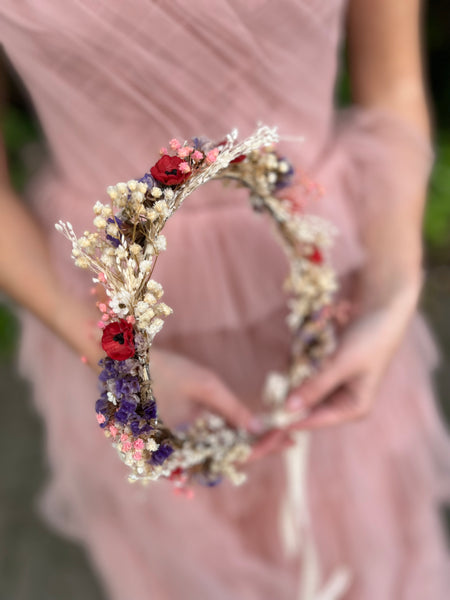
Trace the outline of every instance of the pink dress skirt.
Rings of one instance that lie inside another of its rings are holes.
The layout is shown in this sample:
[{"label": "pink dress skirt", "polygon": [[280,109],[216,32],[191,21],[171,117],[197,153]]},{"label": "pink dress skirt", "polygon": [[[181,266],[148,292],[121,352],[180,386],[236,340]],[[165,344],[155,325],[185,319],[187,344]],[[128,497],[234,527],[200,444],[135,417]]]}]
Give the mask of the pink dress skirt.
[{"label": "pink dress skirt", "polygon": [[[414,320],[388,371],[371,415],[361,422],[311,434],[302,499],[295,481],[305,464],[277,455],[250,466],[245,486],[198,489],[192,502],[176,496],[163,482],[144,488],[129,485],[125,470],[95,421],[96,378],[77,357],[31,316],[23,316],[21,368],[33,384],[35,402],[45,424],[51,476],[39,500],[42,513],[57,529],[85,545],[111,600],[285,600],[341,597],[350,600],[444,600],[450,596],[449,563],[437,507],[449,490],[449,442],[436,410],[429,376],[436,356],[428,333],[419,317]],[[66,3],[50,0],[34,3],[3,0],[0,7],[0,40],[28,90],[46,136],[50,157],[46,166],[29,185],[27,194],[49,241],[55,268],[67,290],[88,301],[89,276],[72,266],[68,244],[53,228],[59,218],[70,221],[78,233],[90,226],[94,201],[104,198],[105,186],[142,175],[157,158],[158,149],[171,139],[202,135],[219,140],[235,126],[245,136],[260,122],[278,125],[281,134],[306,137],[304,142],[283,142],[282,149],[298,169],[323,184],[326,194],[312,209],[335,223],[340,232],[333,259],[345,287],[365,261],[359,231],[375,210],[389,211],[390,198],[408,198],[428,177],[432,154],[426,142],[397,116],[375,111],[335,111],[333,97],[346,5],[345,0],[220,0],[216,2],[88,0]],[[198,191],[165,227],[168,246],[153,275],[165,288],[165,301],[174,309],[156,343],[212,369],[251,408],[258,409],[265,374],[286,364],[289,348],[285,301],[281,288],[288,265],[266,221],[253,213],[243,193],[211,184]],[[309,508],[309,530],[316,543],[315,566],[324,582],[343,566],[350,575],[347,593],[307,594],[310,567],[301,551],[300,529],[280,526],[281,516],[303,514],[305,500]],[[176,421],[180,409],[160,399],[162,416]]]}]

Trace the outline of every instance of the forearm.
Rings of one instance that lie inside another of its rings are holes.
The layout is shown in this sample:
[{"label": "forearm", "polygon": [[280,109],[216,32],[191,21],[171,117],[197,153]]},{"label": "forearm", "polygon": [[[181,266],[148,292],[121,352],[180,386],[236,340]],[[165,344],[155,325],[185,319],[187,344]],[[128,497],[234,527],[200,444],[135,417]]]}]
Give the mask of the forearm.
[{"label": "forearm", "polygon": [[2,231],[0,237],[0,289],[22,306],[36,316],[81,355],[87,355],[89,362],[94,365],[100,356],[97,343],[94,339],[95,331],[94,325],[96,314],[95,308],[84,304],[65,291],[53,269],[45,237],[32,216],[7,183],[0,186],[0,202],[2,213]]},{"label": "forearm", "polygon": [[351,0],[348,18],[348,37],[353,101],[367,110],[387,115],[385,124],[380,116],[380,125],[373,135],[378,135],[383,152],[378,158],[379,181],[373,181],[373,189],[366,189],[367,203],[370,207],[362,222],[361,234],[367,257],[366,267],[361,275],[365,288],[392,294],[402,291],[409,286],[413,289],[420,287],[422,264],[422,223],[431,158],[430,149],[430,118],[422,70],[420,31],[420,2],[416,0],[406,3],[399,0],[381,0],[376,5],[368,0]]}]

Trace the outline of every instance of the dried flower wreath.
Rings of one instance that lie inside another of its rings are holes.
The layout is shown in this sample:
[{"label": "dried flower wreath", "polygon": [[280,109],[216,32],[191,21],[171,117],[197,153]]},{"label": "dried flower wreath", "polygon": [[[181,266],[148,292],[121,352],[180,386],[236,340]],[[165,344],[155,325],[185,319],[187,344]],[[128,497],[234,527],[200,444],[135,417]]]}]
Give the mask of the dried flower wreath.
[{"label": "dried flower wreath", "polygon": [[103,284],[110,303],[97,303],[103,316],[98,325],[103,329],[102,346],[107,356],[100,361],[102,369],[99,379],[103,390],[95,406],[98,423],[131,471],[129,481],[168,478],[178,487],[184,487],[194,481],[213,486],[225,476],[239,485],[246,477],[236,467],[245,461],[251,452],[252,437],[247,432],[231,428],[218,415],[206,414],[182,431],[168,429],[159,417],[152,389],[150,347],[172,309],[161,300],[163,289],[152,277],[157,257],[166,247],[166,241],[161,232],[167,220],[196,188],[212,179],[231,179],[248,188],[253,209],[270,215],[290,264],[290,273],[285,283],[289,308],[288,323],[293,335],[291,361],[287,373],[269,373],[263,394],[268,406],[265,415],[267,429],[284,425],[293,417],[282,408],[289,391],[315,372],[323,359],[333,351],[335,342],[332,314],[333,296],[337,289],[336,275],[325,258],[334,234],[333,227],[318,217],[304,215],[297,202],[283,196],[281,190],[291,184],[294,171],[289,162],[276,153],[275,145],[279,140],[276,130],[261,125],[252,136],[239,143],[236,129],[217,145],[202,137],[181,143],[175,139],[170,141],[171,156],[165,147],[160,150],[161,157],[141,179],[116,184],[107,189],[111,204],[96,203],[94,207],[96,232],[77,238],[70,223],[59,222],[55,227],[72,242],[72,255],[77,266],[95,271],[94,282]]}]

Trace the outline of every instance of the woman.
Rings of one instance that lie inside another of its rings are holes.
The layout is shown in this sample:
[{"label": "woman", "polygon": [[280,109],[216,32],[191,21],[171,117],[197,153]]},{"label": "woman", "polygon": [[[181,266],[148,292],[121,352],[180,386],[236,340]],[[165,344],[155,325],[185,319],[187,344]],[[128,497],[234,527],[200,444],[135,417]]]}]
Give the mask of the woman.
[{"label": "woman", "polygon": [[[299,428],[314,429],[310,451],[308,497],[321,567],[326,577],[343,564],[352,573],[348,600],[447,598],[446,553],[436,511],[438,497],[436,460],[449,446],[434,410],[428,374],[432,359],[428,336],[414,313],[422,281],[421,219],[431,158],[428,109],[422,79],[419,33],[420,3],[310,0],[281,2],[222,0],[216,3],[150,2],[81,1],[70,5],[42,0],[38,8],[5,0],[0,9],[0,37],[10,59],[27,85],[48,141],[52,160],[28,188],[35,215],[26,211],[9,186],[6,164],[2,162],[2,220],[0,285],[31,314],[24,318],[22,366],[34,384],[36,402],[46,422],[52,478],[41,501],[46,516],[61,530],[85,543],[111,598],[177,598],[252,599],[295,598],[308,576],[298,548],[287,546],[277,523],[287,497],[288,481],[280,451],[289,443],[290,430],[266,437],[255,451],[245,487],[199,490],[194,503],[181,502],[162,484],[143,491],[125,483],[125,471],[92,419],[96,375],[78,360],[83,354],[94,369],[100,355],[92,324],[96,317],[86,274],[74,272],[66,243],[52,229],[59,218],[70,220],[78,232],[90,226],[91,206],[109,184],[143,174],[168,138],[204,134],[216,140],[236,125],[245,136],[258,120],[279,125],[281,133],[307,136],[304,145],[288,144],[286,151],[295,164],[324,185],[328,192],[315,209],[338,224],[341,235],[333,254],[343,287],[356,310],[336,353],[321,374],[291,395],[291,410],[310,409]],[[156,393],[168,422],[182,419],[193,401],[222,412],[232,422],[255,430],[264,373],[285,365],[289,347],[281,285],[287,266],[265,223],[256,219],[239,194],[207,186],[167,226],[168,249],[155,274],[176,314],[165,325],[152,358]],[[333,107],[333,92],[344,21],[347,26],[355,110],[338,119]]]}]

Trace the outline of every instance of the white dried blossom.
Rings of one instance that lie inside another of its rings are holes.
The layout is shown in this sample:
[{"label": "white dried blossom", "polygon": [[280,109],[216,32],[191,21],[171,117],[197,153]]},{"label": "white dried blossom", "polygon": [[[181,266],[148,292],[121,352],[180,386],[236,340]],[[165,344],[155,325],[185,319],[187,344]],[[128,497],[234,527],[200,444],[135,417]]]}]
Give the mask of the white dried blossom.
[{"label": "white dried blossom", "polygon": [[155,313],[150,307],[148,310],[143,313],[139,316],[137,318],[138,325],[141,330],[147,330],[151,322],[155,315]]},{"label": "white dried blossom", "polygon": [[289,172],[290,166],[287,162],[282,160],[282,161],[279,162],[278,167],[278,171],[281,173],[285,173]]},{"label": "white dried blossom", "polygon": [[127,183],[127,185],[128,189],[132,192],[136,190],[137,184],[138,182],[135,180],[129,180]]},{"label": "white dried blossom", "polygon": [[152,223],[158,219],[159,217],[159,215],[155,210],[151,209],[147,209],[145,215],[148,220]]},{"label": "white dried blossom", "polygon": [[106,190],[108,195],[113,201],[117,199],[119,194],[117,189],[116,186],[108,186],[107,190]]},{"label": "white dried blossom", "polygon": [[117,222],[113,222],[108,224],[106,230],[107,234],[113,237],[119,235],[119,229],[116,223]]},{"label": "white dried blossom", "polygon": [[168,218],[171,214],[171,212],[165,200],[160,200],[156,202],[155,201],[154,207],[153,205],[154,210],[164,218]]},{"label": "white dried blossom", "polygon": [[153,187],[152,187],[150,192],[153,198],[159,198],[161,197],[163,192],[162,191],[160,187],[155,186]]},{"label": "white dried blossom", "polygon": [[215,430],[220,429],[224,427],[225,423],[224,419],[218,415],[210,414],[207,418],[208,426],[213,430]]},{"label": "white dried blossom", "polygon": [[167,187],[164,191],[164,198],[168,201],[172,200],[174,196],[174,191],[169,187]]},{"label": "white dried blossom", "polygon": [[161,330],[164,324],[163,320],[159,318],[155,318],[146,329],[147,334],[152,341],[155,336]]},{"label": "white dried blossom", "polygon": [[127,198],[127,194],[121,194],[118,198],[114,200],[114,204],[119,208],[124,208],[127,204],[128,199]]},{"label": "white dried blossom", "polygon": [[141,273],[146,274],[151,271],[151,270],[153,266],[153,261],[145,259],[146,260],[141,260],[141,261],[139,265],[139,269]]},{"label": "white dried blossom", "polygon": [[159,303],[154,307],[155,313],[159,315],[168,316],[173,313],[173,309],[166,304],[164,303]]},{"label": "white dried blossom", "polygon": [[270,372],[266,379],[263,396],[266,402],[271,405],[281,405],[284,401],[290,388],[289,378],[284,374],[276,372]]},{"label": "white dried blossom", "polygon": [[129,314],[133,301],[132,294],[123,289],[112,297],[109,303],[111,309],[116,315],[120,317],[124,317]]},{"label": "white dried blossom", "polygon": [[141,315],[146,312],[149,308],[149,305],[144,301],[138,301],[135,307],[135,311],[136,315]]},{"label": "white dried blossom", "polygon": [[120,182],[116,184],[116,188],[120,194],[123,194],[128,192],[128,188],[127,184],[123,182]]},{"label": "white dried blossom", "polygon": [[159,252],[162,251],[166,250],[167,245],[166,238],[164,235],[159,235],[155,241],[155,246],[156,248]]},{"label": "white dried blossom", "polygon": [[107,250],[102,254],[100,259],[104,266],[111,267],[115,262],[115,261],[114,257],[110,255],[109,251]]},{"label": "white dried blossom", "polygon": [[157,296],[154,295],[156,294],[146,293],[144,297],[144,301],[149,305],[151,306],[155,304],[157,301]]},{"label": "white dried blossom", "polygon": [[142,203],[144,199],[144,193],[143,193],[140,191],[137,190],[132,193],[132,200],[138,203]]},{"label": "white dried blossom", "polygon": [[115,254],[117,259],[122,260],[126,259],[128,257],[128,253],[126,249],[125,249],[123,245],[119,245],[115,250]]},{"label": "white dried blossom", "polygon": [[136,244],[132,244],[129,249],[131,254],[136,256],[140,254],[142,251],[142,247],[138,244],[134,243]]},{"label": "white dried blossom", "polygon": [[93,209],[93,210],[96,215],[100,215],[104,206],[103,204],[98,201],[94,204]]},{"label": "white dried blossom", "polygon": [[117,405],[117,400],[115,396],[109,390],[107,393],[107,398],[112,404]]},{"label": "white dried blossom", "polygon": [[107,223],[107,221],[101,216],[97,216],[93,221],[94,226],[98,228],[99,229],[103,229],[106,227]]},{"label": "white dried blossom", "polygon": [[163,294],[163,289],[162,285],[158,282],[152,279],[150,279],[147,283],[147,290],[155,296],[155,298],[159,299]]},{"label": "white dried blossom", "polygon": [[76,258],[75,263],[76,266],[81,268],[86,269],[90,267],[88,259],[84,256],[79,256],[81,257]]}]

